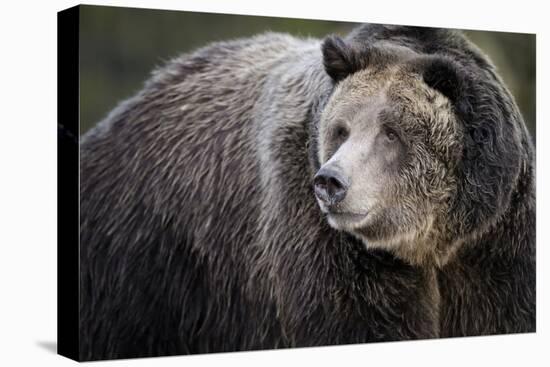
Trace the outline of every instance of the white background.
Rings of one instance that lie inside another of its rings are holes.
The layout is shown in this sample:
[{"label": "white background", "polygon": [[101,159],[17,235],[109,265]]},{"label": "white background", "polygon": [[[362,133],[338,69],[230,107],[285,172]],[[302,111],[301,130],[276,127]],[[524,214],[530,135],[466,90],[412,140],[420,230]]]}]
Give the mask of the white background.
[{"label": "white background", "polygon": [[[68,365],[76,363],[54,354],[56,338],[56,32],[56,12],[77,4],[72,1],[2,1],[0,15],[0,300],[0,366],[45,366]],[[208,0],[180,1],[150,1],[97,1],[96,4],[310,18],[435,26],[537,33],[537,188],[538,213],[537,334],[378,344],[293,350],[100,362],[96,365],[136,366],[153,365],[215,365],[223,363],[230,366],[283,365],[379,365],[390,366],[399,364],[453,366],[483,365],[522,366],[549,365],[548,284],[550,261],[546,247],[549,237],[548,206],[549,118],[549,43],[548,10],[544,9],[545,1],[515,1],[511,4],[464,0],[444,1],[349,0],[315,1]]]}]

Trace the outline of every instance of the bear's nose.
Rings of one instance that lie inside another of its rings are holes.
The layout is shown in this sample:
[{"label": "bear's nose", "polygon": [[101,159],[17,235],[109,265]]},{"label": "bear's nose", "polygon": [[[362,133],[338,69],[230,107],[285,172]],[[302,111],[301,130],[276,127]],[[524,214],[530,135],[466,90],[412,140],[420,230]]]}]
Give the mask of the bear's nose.
[{"label": "bear's nose", "polygon": [[322,167],[314,177],[314,191],[317,198],[327,204],[332,205],[342,201],[345,197],[349,186],[348,180],[344,176],[333,170]]}]

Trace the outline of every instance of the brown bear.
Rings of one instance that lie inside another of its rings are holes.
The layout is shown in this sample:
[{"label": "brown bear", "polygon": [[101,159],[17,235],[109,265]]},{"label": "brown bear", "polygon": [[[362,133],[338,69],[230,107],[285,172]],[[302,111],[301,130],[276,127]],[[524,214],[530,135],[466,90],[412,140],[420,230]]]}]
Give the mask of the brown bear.
[{"label": "brown bear", "polygon": [[89,360],[398,340],[534,330],[534,152],[519,111],[487,58],[458,32],[440,29],[363,25],[344,38],[328,37],[324,42],[270,33],[247,39],[216,43],[178,58],[156,71],[138,94],[124,102],[81,141],[80,222],[81,233],[80,359]]},{"label": "brown bear", "polygon": [[330,37],[324,44],[326,70],[338,83],[323,111],[318,130],[318,158],[323,165],[316,177],[316,190],[320,206],[332,227],[353,234],[369,248],[382,248],[411,263],[436,267],[441,299],[441,336],[456,336],[535,331],[535,196],[534,153],[530,137],[515,102],[488,59],[458,32],[437,29],[370,25],[359,28],[345,40]]}]

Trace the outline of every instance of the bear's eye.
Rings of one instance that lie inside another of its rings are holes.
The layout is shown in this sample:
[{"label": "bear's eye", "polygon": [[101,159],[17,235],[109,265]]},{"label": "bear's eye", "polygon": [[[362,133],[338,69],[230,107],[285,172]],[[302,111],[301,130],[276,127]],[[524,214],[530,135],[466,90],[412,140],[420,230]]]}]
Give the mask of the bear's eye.
[{"label": "bear's eye", "polygon": [[386,139],[390,142],[393,142],[397,140],[397,135],[394,131],[390,130],[386,130],[385,135],[386,135]]},{"label": "bear's eye", "polygon": [[335,137],[339,140],[345,140],[348,136],[348,130],[343,126],[337,126],[334,131]]}]

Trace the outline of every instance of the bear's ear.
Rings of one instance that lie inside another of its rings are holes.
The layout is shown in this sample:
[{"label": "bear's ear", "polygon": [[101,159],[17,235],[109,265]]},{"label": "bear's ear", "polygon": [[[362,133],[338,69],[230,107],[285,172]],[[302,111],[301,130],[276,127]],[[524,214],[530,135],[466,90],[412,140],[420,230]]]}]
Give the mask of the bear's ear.
[{"label": "bear's ear", "polygon": [[460,102],[461,97],[464,93],[465,85],[465,79],[458,65],[454,62],[445,58],[439,57],[430,57],[424,60],[422,71],[423,80],[427,85],[443,94],[445,96],[455,105]]},{"label": "bear's ear", "polygon": [[358,70],[361,66],[358,62],[358,58],[354,49],[339,37],[334,35],[332,36],[328,36],[324,41],[322,45],[323,63],[327,73],[336,83]]}]

